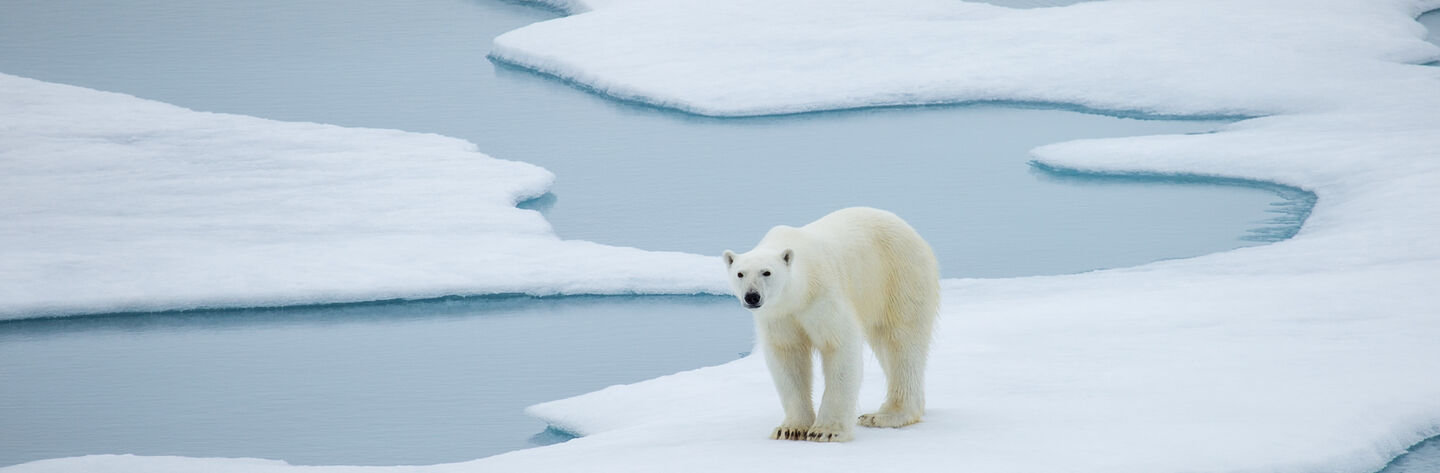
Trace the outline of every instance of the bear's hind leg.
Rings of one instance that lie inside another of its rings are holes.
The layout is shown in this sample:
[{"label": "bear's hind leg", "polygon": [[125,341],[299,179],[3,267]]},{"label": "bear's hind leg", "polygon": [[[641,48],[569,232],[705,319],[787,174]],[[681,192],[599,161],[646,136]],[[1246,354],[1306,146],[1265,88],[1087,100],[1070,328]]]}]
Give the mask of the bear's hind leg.
[{"label": "bear's hind leg", "polygon": [[[870,344],[881,364],[887,379],[887,397],[879,411],[859,416],[858,423],[863,426],[896,428],[919,422],[923,415],[925,403],[924,392],[924,373],[928,349],[929,335],[928,326],[913,327],[924,330],[923,334],[899,334],[881,329],[872,329],[868,337]],[[902,337],[895,335],[912,335]]]}]

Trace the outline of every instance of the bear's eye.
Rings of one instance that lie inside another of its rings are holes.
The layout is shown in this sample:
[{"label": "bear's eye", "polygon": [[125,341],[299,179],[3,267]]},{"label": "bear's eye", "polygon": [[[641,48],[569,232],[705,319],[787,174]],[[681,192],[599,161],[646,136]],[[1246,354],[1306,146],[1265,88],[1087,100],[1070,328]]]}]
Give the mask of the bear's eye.
[{"label": "bear's eye", "polygon": [[769,271],[764,271],[762,274],[762,276],[767,277],[771,276],[771,272]]},{"label": "bear's eye", "polygon": [[742,278],[744,277],[744,273],[742,271],[741,273],[737,273],[737,278]]}]

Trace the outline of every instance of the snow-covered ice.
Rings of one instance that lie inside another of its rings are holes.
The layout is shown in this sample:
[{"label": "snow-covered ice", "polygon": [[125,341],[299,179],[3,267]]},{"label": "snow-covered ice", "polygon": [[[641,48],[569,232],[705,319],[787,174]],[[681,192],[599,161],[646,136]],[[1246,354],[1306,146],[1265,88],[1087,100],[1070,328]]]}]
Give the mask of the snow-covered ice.
[{"label": "snow-covered ice", "polygon": [[148,100],[0,74],[0,241],[0,319],[108,312],[326,303],[473,294],[693,293],[722,287],[714,257],[610,247],[582,241],[560,241],[539,213],[515,208],[516,201],[544,193],[554,176],[532,165],[490,158],[465,141],[432,135],[273,121],[244,116],[197,112]]},{"label": "snow-covered ice", "polygon": [[758,115],[856,107],[1000,100],[1074,104],[1099,109],[1160,114],[1249,116],[1330,108],[1365,95],[1388,92],[1385,84],[1403,80],[1423,81],[1432,75],[1397,63],[1421,63],[1436,57],[1436,46],[1418,40],[1424,30],[1412,20],[1424,7],[1415,1],[1303,0],[1200,0],[1087,2],[1060,8],[1016,9],[948,0],[856,0],[839,7],[825,0],[648,1],[608,2],[591,12],[530,25],[496,37],[492,57],[570,80],[606,95],[708,115]]},{"label": "snow-covered ice", "polygon": [[[860,429],[850,444],[815,444],[765,439],[781,413],[762,363],[755,357],[534,406],[531,413],[585,438],[456,464],[363,471],[751,471],[1222,472],[1373,472],[1413,444],[1440,432],[1440,277],[1440,68],[1416,66],[1440,56],[1413,17],[1440,4],[1434,0],[1114,1],[1024,11],[938,0],[900,0],[880,2],[612,0],[586,13],[526,27],[497,39],[496,57],[551,73],[617,97],[708,114],[780,113],[862,106],[985,100],[1044,101],[1142,113],[1256,115],[1213,134],[1089,140],[1042,146],[1034,155],[1048,165],[1099,172],[1184,174],[1265,180],[1308,189],[1320,199],[1302,231],[1289,241],[1195,258],[1076,275],[993,280],[947,280],[928,389],[930,409],[922,424],[897,430]],[[28,463],[4,471],[295,471],[299,469],[273,460],[93,456]],[[881,374],[871,360],[861,409],[879,404]],[[706,263],[675,260],[676,267],[645,266],[657,275]],[[538,182],[495,199],[497,207],[544,184]],[[532,235],[548,233],[516,214]]]}]

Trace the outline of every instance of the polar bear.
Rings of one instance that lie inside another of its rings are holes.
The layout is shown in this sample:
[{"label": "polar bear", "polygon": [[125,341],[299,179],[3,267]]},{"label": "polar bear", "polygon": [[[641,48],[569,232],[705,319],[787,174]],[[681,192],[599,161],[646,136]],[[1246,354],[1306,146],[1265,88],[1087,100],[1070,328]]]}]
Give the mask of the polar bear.
[{"label": "polar bear", "polygon": [[[839,443],[852,439],[858,393],[862,375],[862,337],[868,341],[883,367],[888,382],[888,396],[878,411],[860,416],[858,424],[871,427],[900,427],[920,421],[924,411],[924,369],[939,302],[938,264],[929,245],[906,222],[890,212],[869,208],[846,208],[799,228],[780,226],[771,229],[753,250],[739,255],[727,249],[723,255],[734,295],[754,314],[756,330],[785,413],[784,421],[772,431],[771,438]],[[825,386],[817,417],[812,405],[812,352],[820,352]]]}]

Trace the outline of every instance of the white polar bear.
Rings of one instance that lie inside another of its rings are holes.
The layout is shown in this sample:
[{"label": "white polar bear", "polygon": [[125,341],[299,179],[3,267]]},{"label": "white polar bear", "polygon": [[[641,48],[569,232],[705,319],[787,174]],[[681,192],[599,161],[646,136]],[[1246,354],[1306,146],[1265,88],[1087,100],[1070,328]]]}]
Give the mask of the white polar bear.
[{"label": "white polar bear", "polygon": [[[740,255],[726,249],[724,256],[734,294],[753,312],[758,335],[785,412],[785,420],[772,432],[772,438],[832,442],[852,440],[858,394],[862,375],[862,336],[869,341],[887,376],[888,398],[877,412],[860,416],[858,424],[873,427],[900,427],[920,421],[924,411],[924,368],[939,301],[938,265],[929,245],[904,221],[890,212],[868,208],[841,209],[803,227],[778,226],[769,231],[755,249]],[[818,418],[811,403],[812,352],[821,354],[825,385]]]}]

